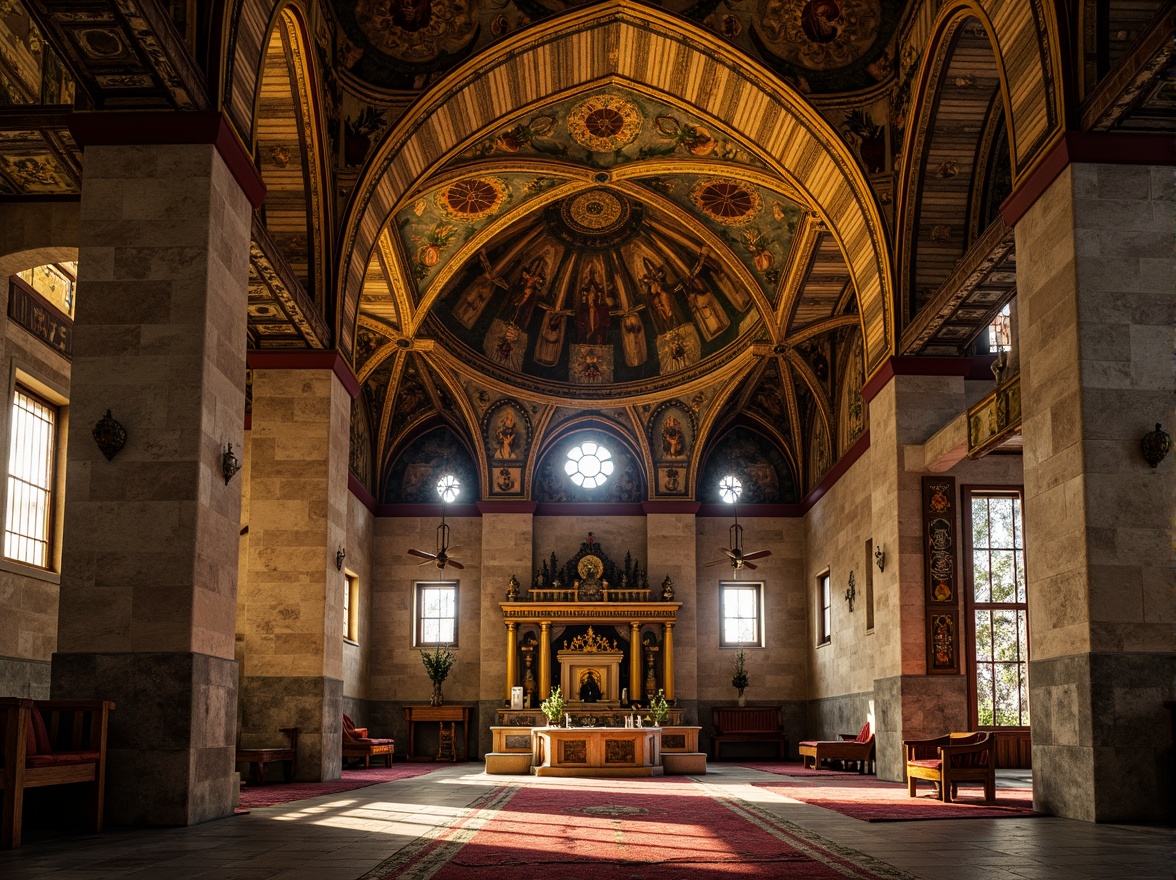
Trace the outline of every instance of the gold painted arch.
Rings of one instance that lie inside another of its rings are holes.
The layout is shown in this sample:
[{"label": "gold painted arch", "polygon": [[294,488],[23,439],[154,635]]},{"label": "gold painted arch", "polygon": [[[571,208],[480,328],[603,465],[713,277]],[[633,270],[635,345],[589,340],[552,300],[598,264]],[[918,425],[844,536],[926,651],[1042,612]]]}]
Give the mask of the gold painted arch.
[{"label": "gold painted arch", "polygon": [[893,350],[892,285],[888,244],[877,205],[859,165],[833,128],[796,92],[710,34],[656,10],[621,0],[566,15],[520,33],[516,39],[440,81],[386,137],[357,185],[345,229],[339,270],[341,350],[352,354],[362,285],[369,258],[379,235],[403,198],[479,132],[550,96],[610,78],[620,78],[688,104],[700,114],[760,145],[785,177],[802,181],[811,207],[826,222],[844,254],[857,294],[870,373],[878,368]]}]

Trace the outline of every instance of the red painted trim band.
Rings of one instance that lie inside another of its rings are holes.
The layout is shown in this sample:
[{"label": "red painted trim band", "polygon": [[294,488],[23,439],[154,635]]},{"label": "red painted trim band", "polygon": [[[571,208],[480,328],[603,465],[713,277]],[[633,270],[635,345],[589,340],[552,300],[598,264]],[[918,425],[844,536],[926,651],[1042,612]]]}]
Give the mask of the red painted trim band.
[{"label": "red painted trim band", "polygon": [[360,385],[345,358],[336,351],[296,352],[268,352],[255,350],[247,353],[247,366],[251,369],[332,370],[352,399],[358,398],[360,393]]},{"label": "red painted trim band", "polygon": [[79,146],[213,144],[253,208],[257,210],[264,201],[266,189],[259,172],[246,149],[236,137],[226,117],[218,111],[94,111],[72,113],[68,120],[69,131]]},{"label": "red painted trim band", "polygon": [[375,499],[359,479],[349,472],[348,475],[348,488],[351,494],[355,496],[373,515],[377,512],[377,504]]},{"label": "red painted trim band", "polygon": [[1176,166],[1176,139],[1169,134],[1155,134],[1108,132],[1066,132],[1001,205],[999,210],[1006,224],[1013,228],[1067,166],[1073,163]]},{"label": "red painted trim band", "polygon": [[981,364],[979,370],[986,369],[993,359],[989,356],[956,358],[910,356],[892,356],[885,361],[875,374],[864,384],[861,394],[864,402],[868,403],[897,375],[938,376],[961,376],[971,379],[984,377],[983,372],[978,372],[977,363]]},{"label": "red painted trim band", "polygon": [[482,501],[476,502],[477,509],[482,515],[491,514],[534,514],[538,505],[535,501],[517,500],[500,500],[496,501]]}]

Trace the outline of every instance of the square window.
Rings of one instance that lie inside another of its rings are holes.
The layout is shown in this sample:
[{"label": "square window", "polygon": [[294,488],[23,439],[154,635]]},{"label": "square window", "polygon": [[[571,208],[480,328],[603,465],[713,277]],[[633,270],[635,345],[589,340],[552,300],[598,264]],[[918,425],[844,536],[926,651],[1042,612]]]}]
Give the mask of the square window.
[{"label": "square window", "polygon": [[416,621],[415,644],[419,646],[433,646],[440,645],[454,647],[458,645],[458,583],[454,581],[434,581],[430,582],[417,582],[416,587]]},{"label": "square window", "polygon": [[720,646],[743,646],[762,647],[764,643],[763,617],[762,612],[763,584],[759,582],[734,581],[720,583]]}]

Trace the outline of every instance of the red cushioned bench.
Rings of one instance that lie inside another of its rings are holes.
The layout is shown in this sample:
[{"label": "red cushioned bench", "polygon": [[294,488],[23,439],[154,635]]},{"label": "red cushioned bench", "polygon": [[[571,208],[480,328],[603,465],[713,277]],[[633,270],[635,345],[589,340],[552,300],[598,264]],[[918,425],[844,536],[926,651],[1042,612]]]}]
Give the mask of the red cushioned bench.
[{"label": "red cushioned bench", "polygon": [[857,763],[861,774],[869,772],[874,763],[875,753],[875,739],[868,720],[858,734],[840,734],[840,740],[824,741],[801,741],[798,750],[804,766],[808,767],[811,759],[813,769],[819,769],[824,761],[839,760],[844,762],[848,765]]},{"label": "red cushioned bench", "polygon": [[348,759],[363,759],[365,769],[369,768],[372,757],[383,757],[387,768],[391,766],[394,750],[394,739],[368,737],[368,729],[356,727],[349,715],[343,714],[342,758],[345,766]]},{"label": "red cushioned bench", "polygon": [[2,805],[0,812],[0,849],[20,847],[24,791],[30,788],[78,783],[90,783],[88,826],[96,832],[102,829],[108,716],[116,705],[109,701],[43,701],[24,698],[0,698],[0,730],[3,734],[2,766],[0,770]]}]

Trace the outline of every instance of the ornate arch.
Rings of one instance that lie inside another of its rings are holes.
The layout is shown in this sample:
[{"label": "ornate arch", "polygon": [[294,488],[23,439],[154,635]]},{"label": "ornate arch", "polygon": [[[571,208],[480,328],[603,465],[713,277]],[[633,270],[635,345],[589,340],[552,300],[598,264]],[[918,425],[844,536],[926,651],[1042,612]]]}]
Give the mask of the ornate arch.
[{"label": "ornate arch", "polygon": [[448,76],[418,102],[414,113],[391,130],[357,185],[345,229],[339,269],[339,347],[349,356],[353,348],[360,294],[370,254],[394,210],[419,180],[482,130],[551,95],[612,78],[628,81],[692,105],[698,112],[760,147],[777,172],[795,182],[805,200],[827,223],[845,256],[857,291],[870,371],[877,369],[893,349],[890,266],[884,229],[875,201],[860,167],[836,132],[797,93],[705,31],[656,10],[621,0],[566,15],[521,33],[518,38]]}]

